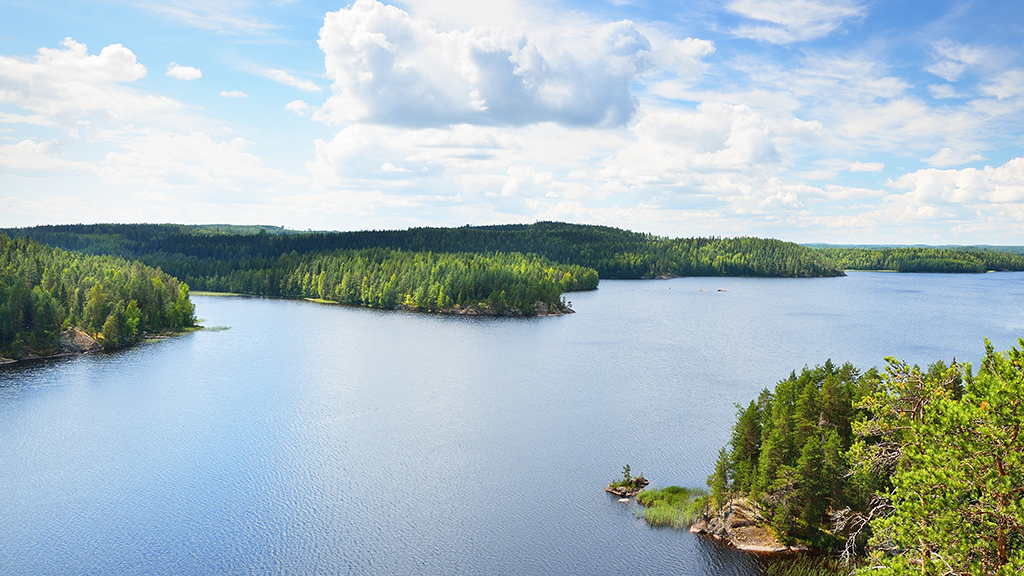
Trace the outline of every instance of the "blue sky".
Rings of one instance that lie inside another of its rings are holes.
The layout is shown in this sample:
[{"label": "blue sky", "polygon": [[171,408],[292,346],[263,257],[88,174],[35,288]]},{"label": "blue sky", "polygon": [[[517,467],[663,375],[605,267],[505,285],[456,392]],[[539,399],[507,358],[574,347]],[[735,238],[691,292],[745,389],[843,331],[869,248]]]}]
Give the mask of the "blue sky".
[{"label": "blue sky", "polygon": [[241,0],[133,2],[0,2],[0,226],[85,222],[254,223],[336,230],[559,220],[610,225],[665,235],[758,235],[803,242],[970,244],[1024,244],[1024,3],[999,1],[728,0],[723,2],[428,1],[331,3],[298,1],[258,3]]}]

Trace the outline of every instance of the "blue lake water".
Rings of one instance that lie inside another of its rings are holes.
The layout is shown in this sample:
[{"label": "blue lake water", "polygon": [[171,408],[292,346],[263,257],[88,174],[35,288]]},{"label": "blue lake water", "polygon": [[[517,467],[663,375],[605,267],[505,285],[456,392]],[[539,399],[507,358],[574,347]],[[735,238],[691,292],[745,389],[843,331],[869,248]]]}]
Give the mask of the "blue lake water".
[{"label": "blue lake water", "polygon": [[447,317],[241,297],[194,297],[205,326],[224,326],[114,353],[4,367],[0,377],[0,574],[760,574],[759,560],[679,530],[650,528],[601,489],[628,463],[657,485],[703,486],[732,423],[735,409],[803,365],[849,361],[862,368],[881,365],[889,354],[924,365],[938,359],[979,360],[986,335],[1002,350],[1024,335],[1024,273],[965,275],[851,273],[848,278],[810,279],[689,278],[657,281],[602,281],[598,291],[568,294],[578,314],[554,318],[506,319]]}]

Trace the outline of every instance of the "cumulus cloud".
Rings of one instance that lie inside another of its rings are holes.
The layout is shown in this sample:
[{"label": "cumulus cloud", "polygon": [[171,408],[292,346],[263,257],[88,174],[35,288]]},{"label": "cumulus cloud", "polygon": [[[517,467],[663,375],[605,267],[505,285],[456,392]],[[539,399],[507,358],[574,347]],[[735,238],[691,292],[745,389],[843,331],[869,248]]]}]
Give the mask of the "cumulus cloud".
[{"label": "cumulus cloud", "polygon": [[670,72],[680,77],[699,78],[708,66],[702,61],[704,57],[715,52],[714,43],[708,40],[688,38],[670,40],[666,45],[654,51],[653,60],[659,69]]},{"label": "cumulus cloud", "polygon": [[631,119],[638,105],[630,90],[633,80],[649,65],[650,41],[628,21],[613,22],[591,30],[553,30],[539,39],[527,33],[496,27],[438,31],[428,22],[414,18],[401,9],[372,0],[358,0],[349,8],[327,14],[319,40],[334,93],[313,117],[335,125],[363,121],[410,126],[437,126],[454,124],[519,125],[548,121],[577,126],[620,125]]},{"label": "cumulus cloud", "polygon": [[168,66],[168,70],[164,75],[187,81],[202,78],[202,73],[198,68],[180,65],[172,61]]},{"label": "cumulus cloud", "polygon": [[878,162],[872,162],[864,163],[856,161],[847,166],[850,172],[881,172],[884,168],[884,163]]},{"label": "cumulus cloud", "polygon": [[301,100],[295,100],[285,105],[285,109],[293,112],[297,115],[301,117],[307,116],[316,111],[317,108]]},{"label": "cumulus cloud", "polygon": [[121,151],[108,153],[97,171],[106,183],[140,185],[153,189],[172,189],[178,187],[191,186],[230,192],[241,192],[253,184],[277,186],[299,186],[308,183],[307,178],[288,175],[279,170],[265,166],[260,158],[245,151],[252,143],[240,138],[220,142],[207,134],[200,132],[185,134],[150,129],[126,136],[120,146]]},{"label": "cumulus cloud", "polygon": [[296,77],[284,70],[278,69],[265,69],[258,72],[261,76],[286,85],[306,91],[315,92],[323,91],[321,87],[313,82],[308,80],[303,80]]},{"label": "cumulus cloud", "polygon": [[634,127],[636,141],[607,160],[603,175],[637,183],[692,184],[694,179],[710,173],[737,171],[751,174],[776,172],[781,166],[784,158],[779,146],[792,139],[812,140],[822,129],[820,124],[789,117],[770,116],[747,106],[708,102],[698,106],[696,111],[655,110],[643,116]]},{"label": "cumulus cloud", "polygon": [[0,145],[0,166],[12,169],[41,171],[62,170],[90,170],[92,166],[85,162],[65,160],[61,154],[61,146],[58,141],[52,140],[37,142],[30,139],[26,139],[16,144],[10,145]]},{"label": "cumulus cloud", "polygon": [[727,9],[746,18],[768,23],[764,24],[740,26],[734,29],[733,33],[739,36],[779,44],[784,44],[815,39],[826,36],[840,26],[844,21],[863,18],[867,11],[866,6],[853,0],[733,0],[727,5]]},{"label": "cumulus cloud", "polygon": [[181,103],[169,98],[141,94],[124,85],[146,76],[147,69],[136,60],[134,53],[120,44],[113,44],[103,48],[98,55],[90,55],[86,46],[67,37],[62,43],[63,49],[40,48],[35,58],[31,60],[0,56],[0,103],[13,104],[33,112],[39,117],[74,128],[76,121],[84,117],[103,119],[128,119],[140,113],[174,111],[181,109]]},{"label": "cumulus cloud", "polygon": [[906,199],[919,206],[931,206],[945,204],[999,204],[1024,202],[1024,156],[1010,160],[1001,166],[995,168],[987,166],[981,169],[967,168],[956,170],[925,169],[904,175],[889,185],[899,189],[907,189]]},{"label": "cumulus cloud", "polygon": [[244,98],[248,96],[245,92],[240,91],[236,90],[229,91],[220,91],[218,95],[222,97],[233,98]]},{"label": "cumulus cloud", "polygon": [[934,167],[944,167],[965,164],[971,162],[985,160],[980,154],[967,154],[953,151],[950,147],[944,147],[934,155],[928,158],[922,159],[922,161]]}]

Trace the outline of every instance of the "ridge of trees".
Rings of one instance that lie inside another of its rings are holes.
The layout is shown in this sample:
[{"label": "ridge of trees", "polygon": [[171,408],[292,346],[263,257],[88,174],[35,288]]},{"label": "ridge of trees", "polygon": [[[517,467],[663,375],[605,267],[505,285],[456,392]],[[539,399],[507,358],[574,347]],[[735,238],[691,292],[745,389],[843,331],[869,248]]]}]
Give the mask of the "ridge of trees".
[{"label": "ridge of trees", "polygon": [[12,239],[0,233],[0,355],[17,358],[55,353],[58,349],[61,331],[73,327],[81,328],[107,348],[116,348],[133,342],[145,332],[174,331],[195,325],[194,307],[190,300],[188,285],[149,266],[115,257],[78,254],[44,245],[28,238]]},{"label": "ridge of trees", "polygon": [[814,248],[844,270],[879,270],[903,272],[978,273],[990,271],[1024,271],[1024,254],[1016,253],[1010,251],[972,247],[940,248],[916,247],[878,248],[832,247],[828,248]]},{"label": "ridge of trees", "polygon": [[826,549],[843,549],[848,556],[866,550],[869,555],[864,574],[1020,574],[1024,567],[1024,394],[1024,339],[1018,340],[1021,347],[999,354],[988,341],[977,375],[968,364],[935,362],[926,371],[889,357],[884,372],[872,369],[862,374],[848,363],[838,367],[830,361],[785,379],[738,411],[731,439],[709,479],[711,508],[719,507],[736,495],[746,495],[763,505],[774,529],[785,541],[801,541]]},{"label": "ridge of trees", "polygon": [[541,256],[512,253],[477,254],[453,253],[409,252],[378,248],[357,250],[340,250],[303,254],[291,252],[274,259],[259,258],[246,261],[243,267],[195,278],[195,284],[205,290],[261,295],[320,299],[334,302],[380,308],[397,308],[425,311],[446,311],[456,307],[473,307],[498,315],[534,315],[540,302],[548,310],[566,310],[563,292],[594,289],[598,283],[597,273],[591,269],[573,265],[556,264]]},{"label": "ridge of trees", "polygon": [[492,254],[497,253],[537,254],[557,263],[594,268],[601,278],[651,278],[673,276],[835,276],[844,274],[831,261],[812,249],[774,239],[702,237],[671,239],[609,227],[550,222],[525,225],[469,226],[458,228],[417,228],[379,231],[233,234],[217,233],[215,228],[162,224],[109,224],[49,226],[6,230],[13,236],[30,236],[44,243],[86,253],[111,254],[140,260],[186,280],[226,274],[230,270],[251,267],[249,262],[275,258],[295,251],[299,255],[342,249],[353,250],[377,248],[415,252]]}]

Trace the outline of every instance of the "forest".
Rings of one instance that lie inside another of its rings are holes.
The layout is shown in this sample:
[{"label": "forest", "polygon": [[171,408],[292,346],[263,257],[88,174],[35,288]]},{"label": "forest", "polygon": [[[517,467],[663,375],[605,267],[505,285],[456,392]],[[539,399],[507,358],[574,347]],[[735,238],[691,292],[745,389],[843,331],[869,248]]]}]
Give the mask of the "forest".
[{"label": "forest", "polygon": [[43,245],[31,239],[12,239],[0,233],[0,355],[12,358],[53,354],[58,350],[61,331],[74,327],[82,329],[108,349],[130,344],[146,333],[176,331],[195,325],[194,307],[190,299],[188,286],[167,274],[148,266],[111,256],[86,256]]},{"label": "forest", "polygon": [[6,230],[12,236],[28,236],[52,246],[94,254],[110,254],[138,260],[193,283],[201,278],[227,275],[231,270],[253,268],[256,263],[270,261],[291,252],[302,255],[342,249],[353,250],[376,248],[414,252],[486,254],[503,253],[537,254],[559,264],[575,265],[595,269],[600,278],[652,278],[676,276],[760,276],[801,277],[842,276],[843,272],[820,253],[787,241],[753,238],[690,238],[670,239],[603,226],[582,225],[553,222],[540,222],[529,225],[472,226],[457,228],[413,228],[404,230],[318,233],[295,233],[268,227],[249,227],[226,234],[214,226],[149,225],[125,225],[111,224],[51,226]]},{"label": "forest", "polygon": [[597,273],[591,269],[573,265],[556,264],[540,256],[496,253],[488,255],[456,253],[409,252],[384,249],[321,251],[303,255],[293,252],[274,259],[254,259],[246,261],[243,267],[199,277],[185,276],[204,290],[274,296],[320,299],[339,303],[391,309],[398,307],[421,311],[447,311],[455,307],[477,307],[479,312],[501,315],[535,315],[542,303],[542,312],[567,310],[562,298],[563,292],[596,289],[598,282]]},{"label": "forest", "polygon": [[941,248],[910,247],[888,248],[877,248],[832,247],[817,249],[837,266],[845,270],[873,270],[903,272],[976,273],[991,271],[1024,271],[1024,254],[1011,252],[1007,249],[1000,250],[971,247]]},{"label": "forest", "polygon": [[791,375],[738,411],[730,442],[721,452],[713,474],[709,478],[709,509],[719,508],[735,496],[746,496],[760,504],[776,533],[786,542],[803,542],[825,550],[842,550],[848,558],[861,554],[861,574],[1020,574],[1024,568],[1024,440],[1024,338],[1017,347],[1001,354],[986,340],[986,353],[975,374],[970,364],[936,362],[924,370],[889,357],[884,372],[873,369],[861,374],[849,364],[837,366],[830,362]]}]

